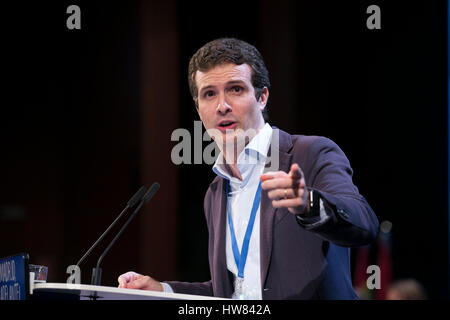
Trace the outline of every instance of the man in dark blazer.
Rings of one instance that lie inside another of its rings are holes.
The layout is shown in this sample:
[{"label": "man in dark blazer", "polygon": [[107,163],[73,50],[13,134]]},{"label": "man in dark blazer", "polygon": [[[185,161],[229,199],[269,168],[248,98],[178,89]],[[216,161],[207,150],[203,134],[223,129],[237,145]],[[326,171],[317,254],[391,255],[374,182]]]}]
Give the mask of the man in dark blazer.
[{"label": "man in dark blazer", "polygon": [[[174,292],[231,298],[240,288],[237,284],[240,279],[236,268],[244,251],[244,245],[237,244],[234,254],[236,265],[227,250],[233,246],[229,242],[230,233],[234,234],[231,212],[241,214],[243,202],[252,202],[253,199],[241,199],[241,204],[232,203],[229,197],[232,180],[245,184],[251,179],[261,181],[253,186],[260,200],[255,196],[252,214],[258,226],[253,234],[251,227],[248,245],[253,249],[253,262],[257,262],[257,267],[246,267],[244,258],[243,268],[259,274],[250,284],[259,290],[257,297],[264,299],[354,299],[358,298],[352,286],[350,270],[350,247],[366,245],[375,239],[378,231],[378,220],[368,203],[359,193],[352,181],[352,170],[346,156],[336,144],[327,138],[314,136],[292,135],[265,123],[262,115],[268,100],[269,90],[268,73],[256,48],[242,41],[234,39],[219,39],[206,44],[191,59],[189,71],[190,88],[202,122],[221,150],[218,160],[223,159],[223,166],[215,165],[218,175],[210,185],[205,196],[204,207],[209,234],[209,260],[211,280],[204,283],[193,283],[170,281],[161,283],[149,277],[130,272],[119,276],[119,287]],[[267,141],[267,148],[258,148],[258,158],[263,159],[260,172],[255,166],[241,166],[238,160],[244,152],[251,152],[247,148],[253,140],[263,144]],[[253,131],[252,135],[241,135]]]}]

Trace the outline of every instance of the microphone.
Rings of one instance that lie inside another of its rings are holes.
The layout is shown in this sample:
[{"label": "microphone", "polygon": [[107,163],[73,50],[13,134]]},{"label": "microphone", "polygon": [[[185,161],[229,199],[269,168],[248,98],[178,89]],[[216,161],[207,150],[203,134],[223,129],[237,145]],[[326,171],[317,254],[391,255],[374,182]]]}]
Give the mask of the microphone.
[{"label": "microphone", "polygon": [[123,210],[106,230],[98,239],[89,249],[77,263],[76,266],[77,268],[91,252],[105,236],[117,223],[127,210],[135,206],[138,202],[140,200],[143,198],[143,194],[146,192],[146,188],[142,185],[140,188],[132,197],[127,203],[127,204]]},{"label": "microphone", "polygon": [[142,199],[137,207],[133,213],[128,219],[108,246],[104,251],[98,260],[97,264],[95,268],[93,268],[91,282],[92,285],[101,285],[101,279],[102,271],[100,265],[103,259],[131,221],[132,221],[144,204],[146,204],[154,195],[160,187],[159,183],[155,182],[144,195]]}]

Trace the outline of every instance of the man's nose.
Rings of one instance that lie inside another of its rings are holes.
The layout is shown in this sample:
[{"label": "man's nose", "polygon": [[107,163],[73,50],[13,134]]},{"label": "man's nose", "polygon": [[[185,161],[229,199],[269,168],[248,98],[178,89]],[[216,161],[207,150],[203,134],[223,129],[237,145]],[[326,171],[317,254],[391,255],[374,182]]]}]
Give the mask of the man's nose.
[{"label": "man's nose", "polygon": [[228,112],[232,110],[232,109],[231,105],[228,104],[223,94],[219,98],[218,102],[217,109],[218,112],[223,114]]}]

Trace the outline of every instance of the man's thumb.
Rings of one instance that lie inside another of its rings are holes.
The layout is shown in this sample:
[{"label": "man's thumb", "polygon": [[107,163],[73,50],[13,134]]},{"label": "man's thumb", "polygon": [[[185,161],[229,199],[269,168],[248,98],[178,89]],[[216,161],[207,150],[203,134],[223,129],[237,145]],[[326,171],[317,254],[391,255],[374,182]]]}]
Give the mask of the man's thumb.
[{"label": "man's thumb", "polygon": [[300,168],[299,168],[298,164],[294,163],[295,164],[292,164],[290,169],[289,176],[295,179],[300,179],[302,175],[301,172]]}]

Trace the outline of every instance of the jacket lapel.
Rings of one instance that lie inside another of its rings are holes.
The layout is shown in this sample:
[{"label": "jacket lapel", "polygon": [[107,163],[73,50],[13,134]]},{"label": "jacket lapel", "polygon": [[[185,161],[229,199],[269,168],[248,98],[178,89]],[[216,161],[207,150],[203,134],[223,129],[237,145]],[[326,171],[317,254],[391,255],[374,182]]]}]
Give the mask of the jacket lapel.
[{"label": "jacket lapel", "polygon": [[213,220],[214,225],[213,230],[215,231],[214,240],[215,241],[213,255],[214,270],[210,270],[213,272],[213,283],[215,295],[225,297],[230,297],[233,291],[228,272],[226,258],[226,233],[227,221],[226,210],[225,179],[219,178],[217,184],[217,191],[215,195],[214,203],[217,204],[216,210],[213,210],[214,219]]},{"label": "jacket lapel", "polygon": [[[272,253],[274,218],[277,210],[272,205],[266,191],[262,190],[260,212],[260,254],[261,276],[261,280],[262,290],[264,290]],[[266,163],[266,168],[270,166],[271,170],[289,172],[290,168],[292,155],[288,153],[292,147],[292,140],[289,134],[274,127],[273,130],[271,144],[268,153],[268,161],[272,161],[272,163]],[[273,161],[276,161],[277,157],[277,152],[279,165],[277,170],[274,165]]]}]

